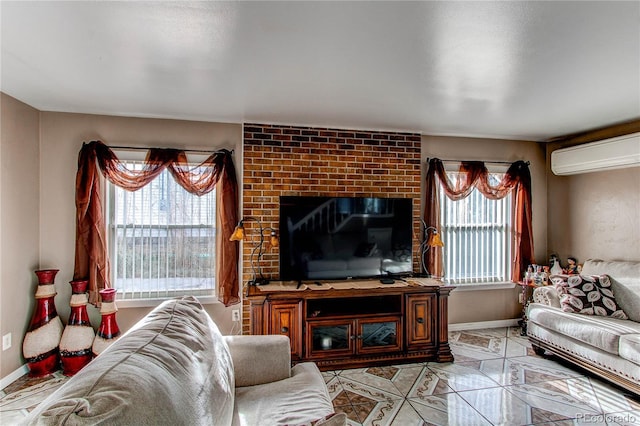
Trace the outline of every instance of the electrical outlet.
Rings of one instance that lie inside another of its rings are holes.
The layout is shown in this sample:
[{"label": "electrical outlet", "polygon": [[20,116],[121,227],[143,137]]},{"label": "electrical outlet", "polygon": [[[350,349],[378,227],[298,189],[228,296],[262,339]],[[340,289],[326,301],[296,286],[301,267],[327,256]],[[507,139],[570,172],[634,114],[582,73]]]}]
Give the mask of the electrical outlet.
[{"label": "electrical outlet", "polygon": [[524,303],[524,298],[522,293],[519,293],[518,297],[519,299],[519,303],[522,304]]},{"label": "electrical outlet", "polygon": [[240,321],[240,311],[239,309],[236,309],[232,310],[232,320],[233,322],[237,322]]},{"label": "electrical outlet", "polygon": [[2,350],[8,350],[12,345],[11,341],[12,336],[11,333],[6,333],[2,338]]}]

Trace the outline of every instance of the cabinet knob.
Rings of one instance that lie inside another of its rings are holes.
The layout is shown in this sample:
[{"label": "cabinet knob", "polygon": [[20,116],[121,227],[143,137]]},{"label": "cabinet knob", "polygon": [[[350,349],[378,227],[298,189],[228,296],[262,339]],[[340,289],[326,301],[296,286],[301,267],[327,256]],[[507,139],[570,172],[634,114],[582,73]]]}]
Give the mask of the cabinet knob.
[{"label": "cabinet knob", "polygon": [[284,326],[281,329],[281,333],[288,333],[289,329],[288,327]]},{"label": "cabinet knob", "polygon": [[356,336],[352,335],[350,336],[350,340],[355,340],[356,338]]},{"label": "cabinet knob", "polygon": [[419,316],[416,320],[417,323],[422,324],[424,323],[424,318],[420,317]]}]

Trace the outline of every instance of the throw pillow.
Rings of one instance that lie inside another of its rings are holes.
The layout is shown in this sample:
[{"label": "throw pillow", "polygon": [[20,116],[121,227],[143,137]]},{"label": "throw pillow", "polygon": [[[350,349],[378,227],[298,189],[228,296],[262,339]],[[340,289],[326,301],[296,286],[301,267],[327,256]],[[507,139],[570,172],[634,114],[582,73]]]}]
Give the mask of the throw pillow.
[{"label": "throw pillow", "polygon": [[598,276],[576,275],[556,275],[549,278],[555,286],[560,298],[560,304],[563,311],[590,315],[605,316],[621,319],[627,319],[628,317],[618,305],[615,299],[611,286],[610,278],[606,275]]}]

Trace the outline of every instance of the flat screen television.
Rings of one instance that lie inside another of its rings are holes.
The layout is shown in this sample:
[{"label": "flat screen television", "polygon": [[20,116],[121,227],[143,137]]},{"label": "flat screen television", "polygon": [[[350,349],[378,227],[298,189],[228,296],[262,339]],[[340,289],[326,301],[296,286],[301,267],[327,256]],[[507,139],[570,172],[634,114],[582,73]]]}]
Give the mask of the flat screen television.
[{"label": "flat screen television", "polygon": [[336,197],[297,196],[281,196],[279,213],[280,251],[280,279],[286,281],[343,279],[409,275],[412,271],[412,198]]}]

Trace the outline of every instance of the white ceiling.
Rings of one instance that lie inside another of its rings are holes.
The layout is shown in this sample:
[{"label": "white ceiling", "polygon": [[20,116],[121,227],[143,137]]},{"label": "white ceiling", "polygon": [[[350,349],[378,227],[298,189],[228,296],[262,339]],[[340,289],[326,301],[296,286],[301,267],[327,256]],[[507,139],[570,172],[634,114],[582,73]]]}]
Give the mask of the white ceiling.
[{"label": "white ceiling", "polygon": [[230,122],[266,122],[350,128],[418,131],[435,135],[453,135],[538,140],[640,118],[640,2],[285,2],[0,2],[2,44],[0,90],[40,110]]}]

